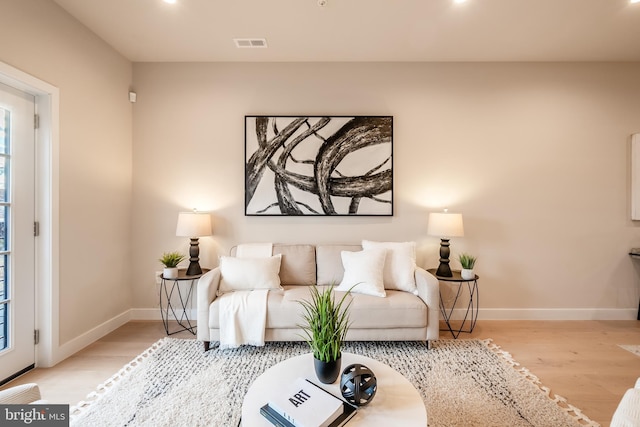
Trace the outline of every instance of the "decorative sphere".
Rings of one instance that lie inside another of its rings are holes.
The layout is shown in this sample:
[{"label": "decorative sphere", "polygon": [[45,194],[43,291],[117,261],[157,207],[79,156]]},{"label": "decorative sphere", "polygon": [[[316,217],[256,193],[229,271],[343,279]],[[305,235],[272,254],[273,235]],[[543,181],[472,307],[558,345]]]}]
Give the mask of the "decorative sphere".
[{"label": "decorative sphere", "polygon": [[340,383],[340,389],[342,394],[346,401],[357,406],[363,406],[368,404],[373,398],[377,390],[377,380],[373,372],[366,366],[359,364],[353,364],[346,367],[342,373]]}]

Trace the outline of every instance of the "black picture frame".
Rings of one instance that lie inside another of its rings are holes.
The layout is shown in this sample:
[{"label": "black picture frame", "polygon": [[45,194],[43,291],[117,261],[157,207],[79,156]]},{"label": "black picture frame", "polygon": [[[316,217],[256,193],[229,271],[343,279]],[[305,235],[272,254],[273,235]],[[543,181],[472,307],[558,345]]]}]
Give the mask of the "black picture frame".
[{"label": "black picture frame", "polygon": [[310,116],[246,115],[245,120],[245,216],[393,216],[393,116]]}]

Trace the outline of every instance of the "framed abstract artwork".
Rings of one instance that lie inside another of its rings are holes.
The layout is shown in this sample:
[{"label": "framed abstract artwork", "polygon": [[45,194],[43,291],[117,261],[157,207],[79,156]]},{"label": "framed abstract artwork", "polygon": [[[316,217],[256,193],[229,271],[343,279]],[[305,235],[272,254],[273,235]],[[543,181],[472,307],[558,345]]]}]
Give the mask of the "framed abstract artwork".
[{"label": "framed abstract artwork", "polygon": [[393,116],[245,116],[245,216],[320,216],[333,215],[356,216],[393,216]]}]

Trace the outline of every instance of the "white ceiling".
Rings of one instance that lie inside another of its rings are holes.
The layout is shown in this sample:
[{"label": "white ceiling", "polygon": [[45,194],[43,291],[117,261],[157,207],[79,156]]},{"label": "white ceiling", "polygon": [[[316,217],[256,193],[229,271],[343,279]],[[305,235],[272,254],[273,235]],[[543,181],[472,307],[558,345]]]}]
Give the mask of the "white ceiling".
[{"label": "white ceiling", "polygon": [[[640,61],[640,3],[630,4],[628,0],[469,0],[461,5],[449,0],[327,0],[327,6],[319,7],[316,0],[178,0],[176,4],[167,4],[160,0],[53,0],[126,57],[134,62],[165,61],[482,61]],[[232,38],[267,38],[267,49],[237,49]]]}]

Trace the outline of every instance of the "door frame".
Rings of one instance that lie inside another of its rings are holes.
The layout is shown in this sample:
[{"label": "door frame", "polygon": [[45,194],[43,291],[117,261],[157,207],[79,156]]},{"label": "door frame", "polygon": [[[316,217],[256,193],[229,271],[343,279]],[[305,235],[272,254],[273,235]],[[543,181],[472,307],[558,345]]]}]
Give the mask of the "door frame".
[{"label": "door frame", "polygon": [[35,133],[35,187],[36,206],[35,219],[40,225],[40,235],[35,240],[35,326],[39,333],[39,342],[36,346],[36,367],[51,367],[61,359],[59,340],[59,162],[59,89],[52,85],[0,61],[0,82],[35,96],[35,106],[39,119],[39,126]]}]

